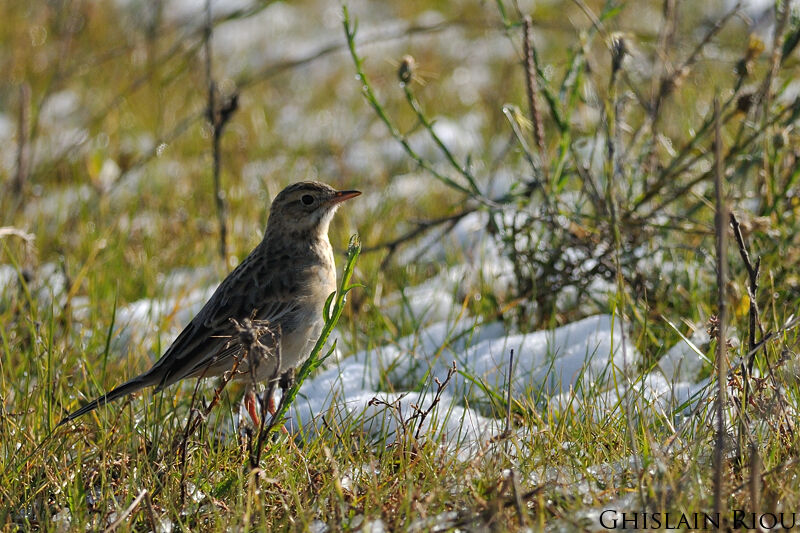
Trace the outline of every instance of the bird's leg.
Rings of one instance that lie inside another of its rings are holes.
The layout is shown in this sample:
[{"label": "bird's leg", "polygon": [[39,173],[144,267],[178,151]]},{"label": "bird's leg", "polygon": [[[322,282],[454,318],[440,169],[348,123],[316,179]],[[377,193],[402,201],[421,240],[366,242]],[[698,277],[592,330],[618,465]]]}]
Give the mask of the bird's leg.
[{"label": "bird's leg", "polygon": [[267,391],[265,392],[267,401],[266,404],[266,409],[268,413],[273,417],[277,411],[274,400],[275,380],[270,380],[270,381],[267,387]]},{"label": "bird's leg", "polygon": [[255,429],[260,427],[260,418],[258,412],[258,403],[256,395],[252,387],[247,387],[244,400],[246,408],[254,424]]}]

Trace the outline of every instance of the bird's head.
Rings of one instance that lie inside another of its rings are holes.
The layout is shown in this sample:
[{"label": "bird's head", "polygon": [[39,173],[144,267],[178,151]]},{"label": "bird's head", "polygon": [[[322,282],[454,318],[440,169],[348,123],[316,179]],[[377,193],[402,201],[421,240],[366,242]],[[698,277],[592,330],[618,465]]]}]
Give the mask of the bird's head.
[{"label": "bird's head", "polygon": [[320,182],[307,181],[293,184],[287,187],[276,196],[272,204],[267,226],[267,233],[279,232],[283,233],[306,234],[312,237],[320,235],[327,235],[329,225],[335,211],[342,202],[360,195],[361,191],[353,190],[339,191],[328,185]]}]

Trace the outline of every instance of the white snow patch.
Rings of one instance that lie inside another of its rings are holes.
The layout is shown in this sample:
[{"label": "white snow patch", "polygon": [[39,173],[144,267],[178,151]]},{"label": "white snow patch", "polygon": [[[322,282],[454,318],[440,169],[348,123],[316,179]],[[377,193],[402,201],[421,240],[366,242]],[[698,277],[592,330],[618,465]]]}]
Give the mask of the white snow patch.
[{"label": "white snow patch", "polygon": [[[451,326],[441,323],[416,335],[400,339],[397,343],[358,353],[342,360],[304,383],[293,409],[293,418],[305,429],[322,430],[324,415],[326,424],[337,426],[355,424],[376,439],[396,434],[414,411],[412,404],[423,410],[431,406],[435,396],[435,387],[425,376],[434,376],[443,382],[454,359],[459,369],[422,428],[425,434],[439,438],[467,456],[478,446],[504,427],[501,419],[480,414],[469,404],[486,403],[488,399],[466,402],[467,398],[482,395],[476,381],[493,390],[502,390],[507,379],[509,353],[513,348],[516,359],[512,394],[516,397],[540,394],[551,398],[566,390],[572,390],[580,380],[586,385],[604,386],[614,373],[634,364],[639,356],[630,347],[624,357],[621,345],[622,334],[609,315],[597,315],[554,330],[512,336],[494,324],[486,328],[487,334],[481,335],[483,328],[463,322]],[[477,333],[470,346],[465,342],[445,343],[448,338],[468,337],[471,332]]]},{"label": "white snow patch", "polygon": [[[705,356],[702,348],[710,342],[710,338],[707,332],[703,329],[697,329],[689,339],[680,341],[664,354],[659,361],[659,366],[664,376],[670,381],[691,380],[696,379],[698,373],[702,367]],[[705,362],[710,364],[710,360]]]},{"label": "white snow patch", "polygon": [[12,265],[6,264],[2,264],[0,267],[0,294],[4,294],[8,291],[12,290],[13,286],[17,283],[18,277],[16,268]]},{"label": "white snow patch", "polygon": [[117,311],[116,322],[117,331],[111,347],[114,352],[123,355],[138,347],[159,356],[156,352],[159,344],[165,349],[200,310],[213,293],[215,287],[194,289],[181,296],[160,300],[142,299],[127,305]]},{"label": "white snow patch", "polygon": [[489,214],[484,211],[477,211],[468,214],[461,218],[452,229],[445,228],[428,232],[425,236],[414,244],[404,249],[398,256],[398,263],[403,264],[417,262],[438,262],[447,259],[448,254],[459,253],[466,257],[468,264],[482,263],[496,266],[508,261],[503,255],[499,244],[489,232]]},{"label": "white snow patch", "polygon": [[17,148],[16,135],[16,123],[4,113],[0,113],[0,168],[10,176],[16,168],[16,152]]}]

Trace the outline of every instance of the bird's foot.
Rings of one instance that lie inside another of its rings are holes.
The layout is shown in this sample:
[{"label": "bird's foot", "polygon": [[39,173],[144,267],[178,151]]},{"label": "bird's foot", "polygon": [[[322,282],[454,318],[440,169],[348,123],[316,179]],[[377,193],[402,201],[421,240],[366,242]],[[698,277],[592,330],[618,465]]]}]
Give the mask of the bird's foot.
[{"label": "bird's foot", "polygon": [[[244,401],[245,407],[254,425],[254,427],[259,428],[261,423],[259,413],[260,409],[262,405],[254,391],[250,390],[245,393]],[[274,416],[278,410],[273,396],[270,394],[267,399],[266,409],[270,416]]]}]

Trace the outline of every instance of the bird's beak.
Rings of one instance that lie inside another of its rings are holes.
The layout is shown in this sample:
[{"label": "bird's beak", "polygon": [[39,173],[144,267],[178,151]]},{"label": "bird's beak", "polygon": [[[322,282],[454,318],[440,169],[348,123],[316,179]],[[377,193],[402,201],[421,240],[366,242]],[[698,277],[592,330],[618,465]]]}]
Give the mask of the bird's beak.
[{"label": "bird's beak", "polygon": [[355,190],[348,190],[344,191],[337,191],[333,197],[330,201],[333,204],[337,204],[358,196],[362,194],[361,191]]}]

